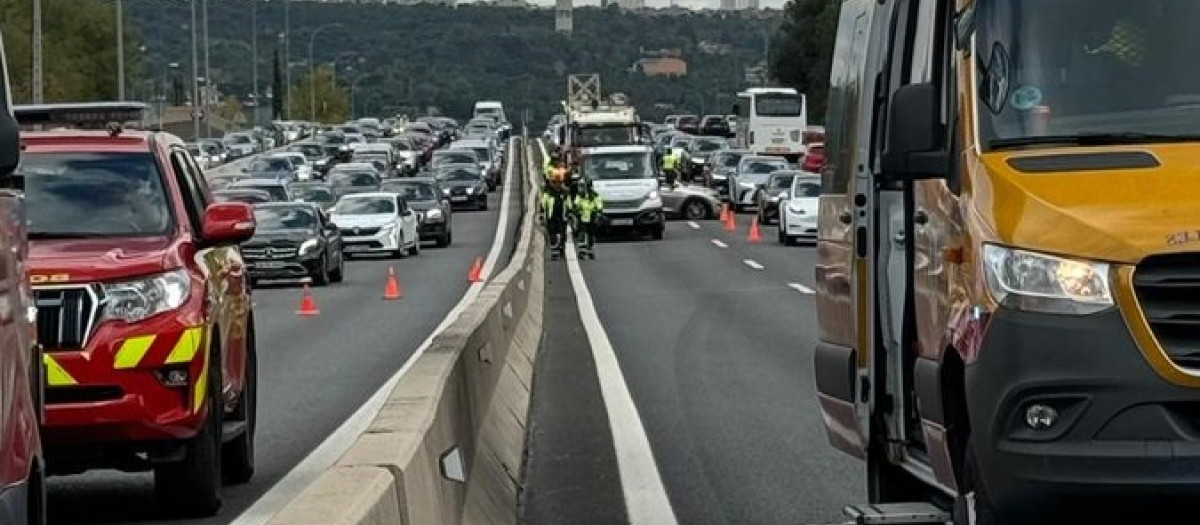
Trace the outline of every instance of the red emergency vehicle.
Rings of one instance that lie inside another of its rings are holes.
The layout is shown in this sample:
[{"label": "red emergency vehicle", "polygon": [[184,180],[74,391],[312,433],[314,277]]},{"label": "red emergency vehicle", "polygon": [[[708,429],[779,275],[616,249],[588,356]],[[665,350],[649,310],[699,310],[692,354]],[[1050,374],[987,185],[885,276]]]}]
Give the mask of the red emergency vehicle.
[{"label": "red emergency vehicle", "polygon": [[43,368],[38,350],[33,340],[34,307],[27,273],[24,205],[17,179],[13,175],[20,159],[19,133],[8,96],[10,91],[2,41],[0,41],[0,172],[0,524],[18,524],[39,525],[45,522],[44,466],[38,430],[41,414]]},{"label": "red emergency vehicle", "polygon": [[246,268],[235,246],[253,236],[255,224],[251,207],[243,203],[213,203],[201,170],[178,137],[166,133],[128,129],[117,123],[141,122],[147,106],[137,103],[103,103],[17,107],[16,116],[23,125],[38,125],[47,131],[24,133],[21,169],[27,202],[31,281],[38,306],[37,336],[46,353],[46,420],[42,433],[50,475],[70,474],[98,468],[154,472],[156,492],[167,511],[188,516],[210,515],[220,507],[222,483],[247,482],[253,473],[256,384],[254,324]]}]

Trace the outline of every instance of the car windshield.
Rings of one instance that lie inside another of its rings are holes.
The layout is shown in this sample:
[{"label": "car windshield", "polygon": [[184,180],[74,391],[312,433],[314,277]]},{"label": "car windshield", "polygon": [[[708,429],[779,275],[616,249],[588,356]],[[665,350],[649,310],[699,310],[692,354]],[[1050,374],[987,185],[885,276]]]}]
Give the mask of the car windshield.
[{"label": "car windshield", "polygon": [[723,141],[713,140],[699,140],[693,142],[690,150],[699,153],[710,153],[724,148],[727,144]]},{"label": "car windshield", "polygon": [[332,203],[336,198],[331,188],[324,186],[299,186],[293,185],[287,189],[293,200],[302,200],[307,202],[326,203]]},{"label": "car windshield", "polygon": [[792,193],[793,198],[819,197],[821,193],[821,188],[819,179],[811,178],[796,178],[793,180]]},{"label": "car windshield", "polygon": [[408,202],[427,201],[433,201],[438,199],[437,193],[432,185],[427,183],[405,182],[397,182],[384,185],[383,190],[394,192],[399,194],[405,198]]},{"label": "car windshield", "polygon": [[330,175],[330,182],[334,185],[340,187],[372,187],[379,185],[379,179],[374,174],[366,172],[335,172]]},{"label": "car windshield", "polygon": [[302,153],[307,159],[318,159],[325,156],[326,154],[325,150],[320,145],[296,145],[288,148],[288,151],[292,151]]},{"label": "car windshield", "polygon": [[460,163],[467,164],[477,164],[478,160],[473,153],[457,152],[446,152],[436,156],[435,160],[435,164],[456,164]]},{"label": "car windshield", "polygon": [[581,127],[577,132],[577,142],[580,147],[594,147],[601,146],[634,144],[636,136],[636,128],[631,126],[608,126],[606,127]]},{"label": "car windshield", "polygon": [[315,228],[317,221],[312,209],[306,206],[263,206],[254,208],[254,216],[259,230],[271,230],[300,229],[311,230]]},{"label": "car windshield", "polygon": [[786,190],[790,188],[795,177],[795,175],[775,175],[771,177],[770,185],[770,189],[775,190]]},{"label": "car windshield", "polygon": [[290,161],[284,158],[259,158],[251,163],[247,171],[254,173],[279,172],[288,172],[292,171],[292,166]]},{"label": "car windshield", "polygon": [[720,165],[727,168],[735,168],[738,166],[743,155],[736,153],[729,153],[721,156]]},{"label": "car windshield", "polygon": [[655,178],[655,174],[652,168],[652,162],[649,153],[606,153],[604,154],[596,154],[585,157],[582,166],[582,174],[592,180],[608,180],[641,179]]},{"label": "car windshield", "polygon": [[286,187],[282,185],[272,184],[264,184],[260,185],[252,184],[238,184],[235,189],[253,189],[265,191],[270,194],[273,200],[282,201],[286,201],[288,198]]},{"label": "car windshield", "polygon": [[68,237],[161,235],[168,232],[173,223],[171,211],[158,167],[151,153],[36,153],[24,152],[21,157],[20,173],[24,176],[28,218],[29,237]]},{"label": "car windshield", "polygon": [[334,208],[333,212],[337,214],[346,215],[383,214],[394,214],[396,209],[393,198],[377,196],[372,196],[368,197],[345,197],[338,201]]},{"label": "car windshield", "polygon": [[486,162],[491,160],[490,148],[472,148],[475,152],[477,156],[481,161]]},{"label": "car windshield", "polygon": [[762,160],[748,160],[742,164],[740,171],[743,174],[769,174],[774,171],[782,170],[787,168],[786,161]]},{"label": "car windshield", "polygon": [[1192,54],[1200,42],[1194,23],[1200,16],[1200,2],[1189,0],[986,0],[977,3],[976,55],[980,64],[978,88],[981,141],[988,148],[1061,141],[1066,137],[1115,142],[1197,138],[1200,133],[1200,71]]},{"label": "car windshield", "polygon": [[797,117],[802,115],[802,99],[798,94],[776,93],[770,93],[768,94],[759,94],[755,96],[755,111],[756,115],[766,117]]},{"label": "car windshield", "polygon": [[464,169],[456,169],[441,173],[438,177],[444,180],[455,181],[475,181],[481,178],[478,173]]}]

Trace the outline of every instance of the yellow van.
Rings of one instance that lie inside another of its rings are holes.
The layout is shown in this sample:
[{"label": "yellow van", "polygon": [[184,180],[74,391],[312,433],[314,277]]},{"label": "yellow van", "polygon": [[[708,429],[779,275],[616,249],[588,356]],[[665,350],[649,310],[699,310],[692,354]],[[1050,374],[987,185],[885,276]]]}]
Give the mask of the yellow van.
[{"label": "yellow van", "polygon": [[819,401],[832,445],[866,462],[871,502],[931,501],[961,523],[1093,523],[1134,510],[1132,523],[1145,523],[1153,513],[1179,511],[1172,503],[1200,503],[1200,60],[1200,2],[1192,0],[843,0],[833,63],[819,222],[816,273],[819,339],[814,358]]}]

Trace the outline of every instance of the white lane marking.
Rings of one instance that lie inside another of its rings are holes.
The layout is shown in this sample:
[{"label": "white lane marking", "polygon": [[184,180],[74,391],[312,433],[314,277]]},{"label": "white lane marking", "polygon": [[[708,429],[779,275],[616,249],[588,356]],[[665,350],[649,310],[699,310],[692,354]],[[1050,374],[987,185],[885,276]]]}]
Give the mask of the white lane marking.
[{"label": "white lane marking", "polygon": [[[397,383],[431,344],[433,339],[454,322],[479,294],[487,282],[473,282],[461,299],[395,374],[376,391],[367,401],[256,501],[233,521],[229,525],[262,525],[273,517],[339,459],[368,427],[378,414]],[[497,223],[493,242],[481,273],[486,277],[495,264],[504,244],[508,215],[508,207],[513,180],[513,161],[506,172],[499,219]],[[514,143],[510,141],[510,160],[515,149]]]},{"label": "white lane marking", "polygon": [[688,221],[688,225],[693,229],[697,230],[702,229],[700,225],[693,221]]},{"label": "white lane marking", "polygon": [[787,286],[803,294],[810,295],[815,294],[814,290],[803,285],[798,283],[788,283]]},{"label": "white lane marking", "polygon": [[765,266],[753,260],[748,259],[743,261],[744,264],[749,267],[756,270],[763,270]]},{"label": "white lane marking", "polygon": [[573,244],[567,251],[567,265],[579,312],[592,352],[612,435],[626,508],[630,525],[673,525],[678,523],[668,498],[646,433],[621,371],[615,352],[599,319],[591,296],[581,272]]},{"label": "white lane marking", "polygon": [[728,248],[728,245],[724,242],[718,239],[712,239],[711,242],[714,245],[720,248],[724,249]]}]

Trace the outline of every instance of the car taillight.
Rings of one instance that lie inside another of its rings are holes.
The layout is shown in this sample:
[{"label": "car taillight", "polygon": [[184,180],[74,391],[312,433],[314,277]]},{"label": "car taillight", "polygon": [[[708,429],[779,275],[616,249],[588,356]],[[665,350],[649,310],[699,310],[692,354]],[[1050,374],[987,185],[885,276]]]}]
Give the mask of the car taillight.
[{"label": "car taillight", "polygon": [[800,141],[801,137],[801,132],[798,130],[794,130],[790,132],[790,136],[792,141]]}]

